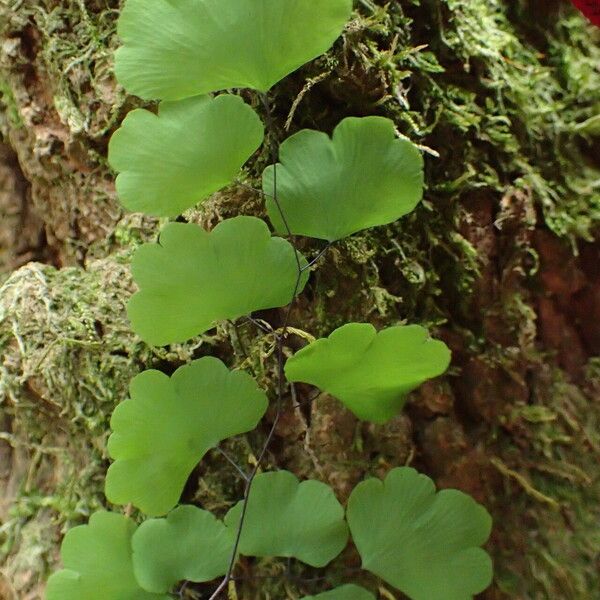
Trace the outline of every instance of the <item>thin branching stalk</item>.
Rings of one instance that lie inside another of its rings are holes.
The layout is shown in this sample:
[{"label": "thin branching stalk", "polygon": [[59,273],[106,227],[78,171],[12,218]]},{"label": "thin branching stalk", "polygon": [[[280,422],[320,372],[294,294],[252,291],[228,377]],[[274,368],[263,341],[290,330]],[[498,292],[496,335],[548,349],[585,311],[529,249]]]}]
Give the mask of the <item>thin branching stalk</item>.
[{"label": "thin branching stalk", "polygon": [[[303,267],[300,254],[294,245],[294,251],[297,267],[297,276],[292,296],[286,310],[282,328],[276,335],[277,343],[277,374],[278,380],[276,406],[276,413],[269,432],[250,475],[244,478],[246,482],[245,487],[241,514],[231,558],[227,572],[220,584],[208,600],[216,600],[232,580],[242,533],[247,513],[249,500],[253,482],[261,467],[262,462],[267,452],[273,438],[283,410],[283,400],[285,384],[284,365],[284,342],[287,335],[291,313],[300,285],[305,270],[323,255],[329,246],[325,248],[313,262]],[[277,147],[271,140],[270,147],[270,153],[273,166],[273,193],[272,197],[283,222],[288,238],[293,236],[278,199],[277,192]],[[265,110],[267,131],[270,135],[274,135],[273,117],[267,94],[261,94],[260,98]]]}]

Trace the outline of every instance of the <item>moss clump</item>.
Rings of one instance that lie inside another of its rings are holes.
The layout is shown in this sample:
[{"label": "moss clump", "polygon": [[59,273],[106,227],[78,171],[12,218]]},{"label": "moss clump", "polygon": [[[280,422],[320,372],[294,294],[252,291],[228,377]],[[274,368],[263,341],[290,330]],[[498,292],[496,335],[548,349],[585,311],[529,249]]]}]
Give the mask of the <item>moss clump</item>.
[{"label": "moss clump", "polygon": [[108,134],[120,119],[126,99],[123,90],[116,85],[112,74],[113,52],[117,44],[115,29],[119,3],[111,0],[84,2],[80,0],[10,1],[0,4],[0,114],[0,139],[13,147],[29,187],[30,213],[42,215],[45,225],[46,241],[61,264],[82,264],[89,245],[105,237],[120,219],[122,212],[115,201],[114,186],[106,160]]},{"label": "moss clump", "polygon": [[[596,361],[590,361],[586,386],[582,389],[569,382],[561,371],[543,366],[534,380],[532,403],[516,405],[503,427],[498,450],[504,461],[499,466],[506,478],[507,493],[515,497],[517,505],[497,523],[497,535],[502,540],[497,546],[497,580],[499,588],[509,597],[586,599],[600,584],[597,566],[597,552],[600,545],[600,472],[598,459],[600,455],[600,411],[596,399],[600,390],[600,380]],[[523,560],[513,561],[515,548],[521,548]],[[524,489],[523,496],[515,495],[515,489]]]},{"label": "moss clump", "polygon": [[[7,82],[0,78],[0,130],[11,128],[20,128],[23,124],[22,120],[20,116],[18,107],[11,88]],[[7,121],[3,124],[1,120]]]},{"label": "moss clump", "polygon": [[[104,503],[102,489],[106,464],[105,445],[110,415],[115,405],[126,397],[129,380],[145,365],[161,361],[176,363],[189,359],[190,351],[175,346],[170,352],[150,349],[132,334],[125,313],[125,302],[133,290],[126,260],[117,258],[92,261],[86,269],[70,268],[59,270],[49,266],[32,263],[14,272],[0,289],[0,420],[3,432],[0,438],[0,455],[8,468],[0,473],[2,494],[0,501],[0,556],[17,583],[16,593],[21,597],[45,577],[47,566],[55,563],[60,532],[81,521]],[[44,535],[34,535],[33,531],[43,526]]]},{"label": "moss clump", "polygon": [[[116,123],[120,116],[120,109],[125,102],[125,93],[113,83],[113,54],[118,42],[115,32],[115,25],[120,2],[113,0],[94,0],[88,3],[81,0],[66,0],[59,2],[51,0],[26,0],[22,2],[7,2],[0,12],[3,18],[0,33],[4,37],[7,49],[2,64],[12,84],[20,87],[18,79],[30,69],[43,69],[51,96],[52,104],[62,122],[67,125],[72,135],[84,134],[88,139],[100,140]],[[7,96],[11,95],[10,90],[6,90]],[[16,10],[10,4],[19,6]]]}]

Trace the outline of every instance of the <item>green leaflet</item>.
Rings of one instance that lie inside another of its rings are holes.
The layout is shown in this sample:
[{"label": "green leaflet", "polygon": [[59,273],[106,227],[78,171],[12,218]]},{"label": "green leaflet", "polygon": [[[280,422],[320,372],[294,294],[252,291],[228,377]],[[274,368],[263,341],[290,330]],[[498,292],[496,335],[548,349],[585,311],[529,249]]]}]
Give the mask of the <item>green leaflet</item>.
[{"label": "green leaflet", "polygon": [[357,485],[348,501],[347,516],[354,542],[362,558],[362,566],[405,593],[413,600],[468,600],[490,585],[492,577],[492,565],[489,556],[480,547],[490,537],[491,519],[486,510],[469,496],[457,490],[442,490],[436,494],[434,483],[427,477],[410,468],[398,468],[390,471],[385,480],[369,479]]},{"label": "green leaflet", "polygon": [[[284,471],[259,474],[255,478],[240,544],[240,553],[250,556],[278,556],[295,557],[313,566],[324,566],[339,554],[348,541],[348,530],[344,520],[344,511],[329,486],[317,481],[300,482],[292,473]],[[155,592],[168,591],[178,581],[185,579],[198,582],[210,580],[225,573],[231,557],[242,507],[241,501],[227,513],[224,524],[216,519],[212,514],[192,506],[182,506],[175,509],[164,519],[152,519],[141,525],[133,538],[134,564],[136,576],[145,589]]]},{"label": "green leaflet", "polygon": [[[241,216],[223,221],[210,233],[193,224],[171,223],[162,230],[159,244],[145,244],[136,251],[132,265],[133,276],[140,289],[131,299],[128,306],[128,313],[134,331],[150,344],[159,345],[184,341],[213,327],[220,320],[237,318],[257,310],[284,306],[292,300],[298,275],[298,268],[294,248],[282,238],[272,237],[266,224],[258,218]],[[303,289],[309,273],[303,272],[297,292]]]},{"label": "green leaflet", "polygon": [[[241,554],[260,557],[271,556],[294,557],[312,566],[321,567],[327,564],[341,552],[347,543],[348,532],[344,517],[344,511],[329,485],[313,480],[299,482],[295,475],[287,471],[276,471],[257,475],[253,483],[239,549]],[[237,529],[242,509],[241,501],[226,514],[225,523],[228,528]]]},{"label": "green leaflet", "polygon": [[300,600],[375,600],[375,596],[370,592],[359,586],[352,584],[348,584],[323,593],[314,596],[305,597]]},{"label": "green leaflet", "polygon": [[129,92],[145,98],[174,100],[224,89],[245,87],[266,91],[281,79],[307,62],[326,52],[340,34],[351,13],[352,0],[127,0],[119,20],[118,31],[124,46],[117,51],[115,70],[119,81]]},{"label": "green leaflet", "polygon": [[116,182],[118,195],[126,208],[158,216],[175,216],[206,198],[232,181],[243,165],[262,143],[264,133],[262,123],[254,111],[239,97],[225,94],[214,98],[200,96],[177,102],[162,102],[157,115],[142,109],[131,111],[111,139],[109,147],[109,161],[112,167],[119,172]]},{"label": "green leaflet", "polygon": [[229,565],[235,540],[235,532],[228,529],[210,513],[194,506],[184,505],[175,509],[165,518],[148,520],[141,524],[133,537],[132,543],[134,568],[137,579],[144,589],[154,592],[167,592],[179,581],[205,582],[225,574]]},{"label": "green leaflet", "polygon": [[46,600],[168,600],[170,596],[162,594],[156,594],[145,591],[139,586],[134,576],[132,561],[131,538],[136,529],[135,523],[123,515],[102,511],[92,515],[88,525],[79,526],[72,529],[67,533],[62,543],[61,554],[65,569],[54,573],[49,579],[46,591]]},{"label": "green leaflet", "polygon": [[170,378],[161,372],[153,370],[145,371],[133,379],[130,386],[131,399],[117,406],[110,420],[113,432],[108,441],[108,452],[115,461],[109,468],[106,481],[106,496],[114,504],[131,503],[150,516],[165,514],[174,507],[193,468],[203,457],[207,451],[225,439],[254,429],[266,411],[268,399],[249,374],[240,371],[230,372],[222,362],[212,357],[204,357],[178,369]]},{"label": "green leaflet", "polygon": [[334,396],[342,402],[360,419],[377,422],[386,422],[401,411],[406,401],[406,394],[427,380],[443,373],[448,367],[451,355],[449,350],[443,342],[430,338],[426,329],[417,325],[391,327],[377,332],[371,324],[350,323],[338,328],[327,338],[319,339],[305,347],[288,360],[285,366],[285,373],[289,381],[309,383]]},{"label": "green leaflet", "polygon": [[[350,118],[343,120],[335,129],[332,138],[321,132],[304,129],[282,142],[279,153],[280,162],[277,166],[277,184],[278,200],[292,233],[332,241],[340,239],[367,228],[390,223],[411,212],[422,198],[423,182],[423,160],[417,147],[408,140],[396,138],[394,122],[382,117]],[[268,214],[278,233],[286,230],[273,198],[274,166],[268,166],[263,173],[263,186],[267,199]]]}]

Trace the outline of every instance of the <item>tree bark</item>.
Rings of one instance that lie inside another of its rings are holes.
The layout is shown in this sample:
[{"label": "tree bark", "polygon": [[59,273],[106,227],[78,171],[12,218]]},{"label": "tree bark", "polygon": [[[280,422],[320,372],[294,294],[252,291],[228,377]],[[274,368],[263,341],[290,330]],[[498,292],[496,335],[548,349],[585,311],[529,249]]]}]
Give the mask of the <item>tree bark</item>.
[{"label": "tree bark", "polygon": [[[423,0],[380,2],[360,0],[345,34],[330,53],[292,74],[272,91],[279,140],[305,126],[330,132],[344,116],[383,115],[394,119],[400,132],[424,147],[427,188],[423,205],[412,215],[391,226],[358,234],[336,247],[315,274],[292,315],[292,324],[318,337],[351,320],[371,322],[380,327],[403,320],[427,324],[454,351],[450,374],[421,387],[403,414],[384,427],[359,422],[332,398],[323,397],[303,409],[285,411],[268,464],[331,483],[342,501],[365,474],[383,475],[391,467],[410,463],[434,478],[439,487],[457,487],[475,496],[495,517],[489,549],[495,560],[495,581],[482,598],[590,599],[599,587],[598,566],[600,535],[600,242],[600,139],[590,124],[600,105],[600,34],[565,1]],[[147,366],[170,371],[198,354],[214,353],[233,366],[245,360],[234,327],[226,325],[188,344],[158,350],[146,346],[130,332],[124,305],[133,290],[127,260],[138,244],[155,236],[157,221],[121,210],[106,157],[108,139],[128,110],[140,104],[115,83],[112,72],[118,0],[10,0],[0,6],[0,338],[0,598],[40,599],[47,574],[57,565],[61,535],[105,503],[102,491],[108,421],[113,407],[127,396],[128,379]],[[184,498],[220,512],[240,496],[241,483],[216,454],[201,464],[188,482]],[[211,198],[204,208],[185,213],[188,219],[209,226],[236,213],[264,215],[258,198],[249,190],[234,185]],[[238,585],[239,598],[292,597],[320,591],[308,581],[251,579]],[[259,361],[262,345],[258,335],[241,333],[262,385],[273,386],[274,364]],[[258,449],[263,431],[232,442],[230,450],[243,463]],[[250,166],[250,175],[257,180],[268,159],[261,153]],[[278,572],[278,565],[243,566],[250,574]],[[348,549],[340,569],[357,567],[357,557]],[[272,310],[263,317],[276,324],[281,315]]]}]

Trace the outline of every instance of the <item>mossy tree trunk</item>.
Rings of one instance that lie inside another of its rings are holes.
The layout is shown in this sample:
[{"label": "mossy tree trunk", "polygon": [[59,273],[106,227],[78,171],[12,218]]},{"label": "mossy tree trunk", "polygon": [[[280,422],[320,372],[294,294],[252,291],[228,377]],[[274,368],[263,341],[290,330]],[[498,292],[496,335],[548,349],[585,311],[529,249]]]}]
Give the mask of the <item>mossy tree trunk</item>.
[{"label": "mossy tree trunk", "polygon": [[[411,463],[434,477],[439,485],[462,488],[484,503],[496,518],[490,549],[495,558],[496,580],[485,598],[588,599],[600,588],[597,551],[600,546],[600,406],[600,143],[594,121],[600,107],[600,36],[566,1],[434,0],[357,1],[353,20],[335,49],[288,78],[273,91],[279,139],[302,126],[330,131],[344,116],[376,114],[393,117],[400,132],[422,145],[427,157],[425,202],[414,214],[392,226],[354,236],[333,251],[328,262],[318,269],[293,314],[294,326],[319,336],[351,319],[381,326],[402,320],[427,324],[453,348],[451,374],[420,389],[403,415],[384,427],[360,424],[335,401],[324,397],[305,410],[287,411],[278,429],[269,464],[332,482],[342,500],[365,473],[382,473],[394,465]],[[274,367],[258,337],[226,325],[191,343],[162,350],[148,348],[130,333],[123,307],[132,290],[127,265],[133,247],[155,235],[157,222],[120,210],[105,157],[109,136],[136,100],[125,96],[111,77],[118,0],[5,0],[0,9],[0,292],[0,598],[39,599],[47,572],[56,564],[61,534],[101,505],[107,423],[113,406],[126,396],[129,379],[146,365],[170,371],[192,357],[213,352],[233,366],[242,362],[244,345],[265,387],[274,379]],[[193,474],[185,497],[220,512],[240,496],[240,483],[214,455]],[[258,198],[246,189],[233,187],[212,197],[203,210],[189,211],[186,218],[209,226],[234,213],[264,215]],[[276,599],[315,591],[311,584],[293,579],[281,584],[248,582],[239,586],[240,599],[266,597],[265,586]],[[249,461],[263,433],[232,442],[231,452]],[[268,157],[257,155],[248,174],[257,179]],[[258,565],[262,574],[279,572],[283,565],[273,562]],[[349,551],[342,566],[356,566],[356,557]],[[272,311],[264,317],[274,322],[281,316]]]}]

